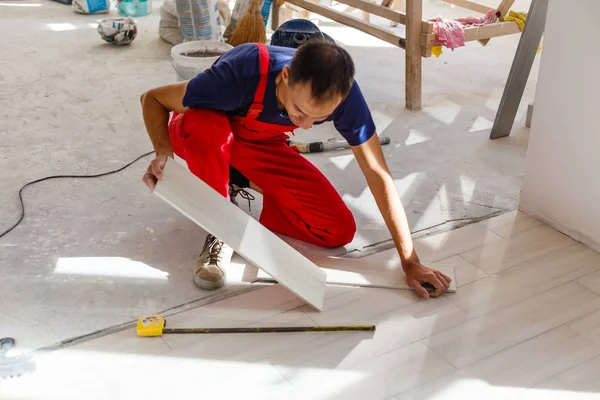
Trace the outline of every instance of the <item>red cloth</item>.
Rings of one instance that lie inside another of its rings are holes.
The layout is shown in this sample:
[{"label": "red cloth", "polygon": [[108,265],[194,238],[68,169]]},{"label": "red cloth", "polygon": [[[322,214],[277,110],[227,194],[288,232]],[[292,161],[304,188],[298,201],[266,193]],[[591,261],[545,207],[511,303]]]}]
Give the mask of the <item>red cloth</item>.
[{"label": "red cloth", "polygon": [[435,46],[442,45],[450,49],[461,47],[465,45],[463,28],[473,26],[481,26],[489,24],[496,20],[496,10],[490,10],[485,17],[477,17],[471,16],[449,20],[440,16],[429,20],[429,21],[434,23],[433,31],[436,35]]},{"label": "red cloth", "polygon": [[255,120],[261,111],[267,80],[269,57],[267,48],[259,43],[261,76],[252,106],[246,117],[229,118],[223,113],[210,110],[192,109],[183,114],[174,114],[169,127],[170,140],[175,153],[186,161],[191,172],[197,176],[222,195],[228,199],[229,165],[233,166],[263,191],[263,208],[259,222],[272,231],[323,247],[340,247],[350,242],[354,237],[356,228],[354,217],[333,186],[316,167],[286,144],[287,133],[298,127],[274,125]]}]

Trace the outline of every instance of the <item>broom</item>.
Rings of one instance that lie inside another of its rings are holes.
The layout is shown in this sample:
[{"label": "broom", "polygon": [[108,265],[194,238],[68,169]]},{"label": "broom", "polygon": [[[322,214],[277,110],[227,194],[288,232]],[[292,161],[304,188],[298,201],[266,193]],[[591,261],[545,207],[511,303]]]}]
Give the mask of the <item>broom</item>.
[{"label": "broom", "polygon": [[232,46],[236,46],[247,43],[266,43],[266,31],[264,21],[261,14],[261,0],[252,0],[252,1],[247,11],[241,20],[240,20],[232,34],[231,38],[228,43]]}]

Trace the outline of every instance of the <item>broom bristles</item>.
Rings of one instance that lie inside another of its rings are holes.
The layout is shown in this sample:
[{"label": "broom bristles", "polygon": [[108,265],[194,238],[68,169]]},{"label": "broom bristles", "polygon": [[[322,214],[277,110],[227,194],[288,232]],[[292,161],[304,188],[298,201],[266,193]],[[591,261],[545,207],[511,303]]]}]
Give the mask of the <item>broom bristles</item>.
[{"label": "broom bristles", "polygon": [[266,43],[266,31],[264,21],[262,17],[260,8],[261,0],[252,0],[252,1],[246,13],[238,23],[232,34],[229,44],[235,47],[236,46],[247,43]]}]

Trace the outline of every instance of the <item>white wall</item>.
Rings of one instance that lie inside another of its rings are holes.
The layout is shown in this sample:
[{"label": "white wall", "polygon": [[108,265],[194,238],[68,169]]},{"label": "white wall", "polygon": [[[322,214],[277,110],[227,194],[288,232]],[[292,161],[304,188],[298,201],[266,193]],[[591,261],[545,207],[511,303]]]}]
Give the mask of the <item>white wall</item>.
[{"label": "white wall", "polygon": [[568,235],[600,251],[600,22],[600,0],[550,0],[535,99],[521,200],[521,210],[545,222]]}]

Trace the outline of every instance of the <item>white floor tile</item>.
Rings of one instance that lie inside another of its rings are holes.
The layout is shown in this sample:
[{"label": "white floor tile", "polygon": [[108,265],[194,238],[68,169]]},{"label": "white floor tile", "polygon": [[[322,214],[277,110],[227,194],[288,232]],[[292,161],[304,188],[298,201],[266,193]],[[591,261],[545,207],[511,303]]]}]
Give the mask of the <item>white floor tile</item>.
[{"label": "white floor tile", "polygon": [[600,297],[585,289],[574,281],[540,294],[518,304],[504,308],[494,313],[486,315],[431,337],[425,341],[430,347],[456,367],[461,368],[566,323],[600,308]]},{"label": "white floor tile", "polygon": [[461,257],[457,255],[427,265],[432,268],[449,267],[454,268],[456,282],[457,288],[462,287],[470,283],[486,277],[489,275],[473,265]]},{"label": "white floor tile", "polygon": [[454,303],[471,315],[477,317],[529,298],[539,293],[594,272],[600,268],[600,254],[582,245],[578,244],[555,252],[544,257],[522,264],[518,268],[514,268],[472,283],[463,287],[449,298]]},{"label": "white floor tile", "polygon": [[320,325],[361,325],[374,323],[379,316],[413,303],[420,301],[419,297],[412,291],[372,288],[354,287],[349,290],[343,292],[335,296],[326,298],[323,311],[319,312],[312,310],[306,305],[300,309]]},{"label": "white floor tile", "polygon": [[[596,273],[586,276],[578,280],[579,283],[591,290],[600,295],[600,272],[596,272]],[[600,256],[596,260],[596,266],[600,268]]]},{"label": "white floor tile", "polygon": [[595,342],[600,346],[600,311],[595,311],[573,321],[568,324],[569,327],[576,332],[587,339]]},{"label": "white floor tile", "polygon": [[579,365],[567,371],[556,376],[557,380],[572,390],[582,392],[595,393],[600,399],[600,381],[599,377],[600,365],[600,357],[597,357],[587,362]]},{"label": "white floor tile", "polygon": [[[415,249],[420,258],[423,262],[430,263],[448,258],[453,256],[482,246],[488,243],[495,243],[503,239],[480,224],[471,224],[464,227],[435,235],[424,237],[414,240]],[[369,259],[385,260],[391,263],[399,263],[399,255],[395,248],[380,253],[368,256]]]},{"label": "white floor tile", "polygon": [[569,328],[561,327],[538,336],[466,367],[440,379],[404,393],[402,399],[422,399],[435,397],[436,393],[442,392],[448,387],[459,382],[480,381],[496,387],[526,388],[542,382],[559,373],[591,359],[600,354],[600,347],[576,335]]},{"label": "white floor tile", "polygon": [[[415,342],[463,323],[469,320],[469,316],[454,305],[442,298],[414,303],[385,314],[371,317],[369,323],[376,324],[376,331],[352,347],[337,361],[337,367],[349,367]],[[335,316],[332,323],[336,323]],[[361,320],[356,323],[363,323]]]},{"label": "white floor tile", "polygon": [[0,399],[8,400],[114,400],[109,389],[102,378],[95,370],[80,364],[62,354],[55,353],[36,357],[36,371],[15,378],[0,380]]},{"label": "white floor tile", "polygon": [[512,211],[496,217],[480,222],[480,224],[500,236],[504,238],[514,235],[542,224],[540,221],[520,211]]},{"label": "white floor tile", "polygon": [[519,265],[524,263],[547,255],[559,250],[575,244],[576,242],[565,235],[545,225],[542,225],[493,243],[489,243],[485,245],[463,253],[460,255],[474,265],[489,274],[493,274]]}]

